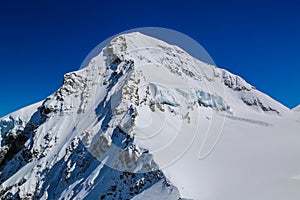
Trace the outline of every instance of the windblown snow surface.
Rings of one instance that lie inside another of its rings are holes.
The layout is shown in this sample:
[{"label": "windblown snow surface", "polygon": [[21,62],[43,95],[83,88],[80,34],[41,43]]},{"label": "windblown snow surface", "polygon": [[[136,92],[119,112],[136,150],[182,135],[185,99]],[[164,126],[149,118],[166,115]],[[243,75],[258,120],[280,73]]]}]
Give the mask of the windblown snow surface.
[{"label": "windblown snow surface", "polygon": [[0,199],[119,199],[150,200],[154,199],[237,200],[300,200],[300,113],[288,109],[268,96],[257,90],[240,77],[224,70],[195,59],[178,47],[136,32],[116,37],[83,69],[65,75],[62,87],[43,101],[15,112],[0,119]]}]

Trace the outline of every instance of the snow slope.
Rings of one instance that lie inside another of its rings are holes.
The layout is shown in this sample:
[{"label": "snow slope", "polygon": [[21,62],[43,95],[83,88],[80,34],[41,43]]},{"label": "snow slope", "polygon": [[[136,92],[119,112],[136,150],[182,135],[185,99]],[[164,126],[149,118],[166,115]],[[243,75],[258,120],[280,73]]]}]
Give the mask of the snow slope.
[{"label": "snow slope", "polygon": [[195,59],[178,47],[139,33],[131,33],[116,37],[83,69],[65,75],[62,87],[42,102],[33,106],[26,112],[21,110],[0,120],[1,135],[0,196],[4,199],[174,199],[192,199],[233,200],[237,199],[276,200],[286,199],[295,200],[299,197],[300,152],[299,115],[256,89],[240,77],[224,70]]},{"label": "snow slope", "polygon": [[42,103],[43,102],[38,102],[34,104],[21,109],[1,118],[0,121],[0,134],[1,132],[0,139],[1,146],[0,153],[0,165],[2,166],[2,162],[6,154],[10,152],[18,151],[18,145],[15,143],[19,143],[21,139],[22,141],[23,136],[22,132],[23,132],[26,126],[30,120],[34,115],[33,115],[37,110],[37,109]]},{"label": "snow slope", "polygon": [[300,105],[299,105],[294,108],[292,109],[295,111],[300,111]]}]

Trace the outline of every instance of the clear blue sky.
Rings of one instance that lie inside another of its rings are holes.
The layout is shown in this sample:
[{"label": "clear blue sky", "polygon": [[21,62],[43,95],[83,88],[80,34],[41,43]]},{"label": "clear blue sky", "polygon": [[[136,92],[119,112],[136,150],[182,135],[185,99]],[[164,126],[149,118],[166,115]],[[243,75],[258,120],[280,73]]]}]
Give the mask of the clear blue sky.
[{"label": "clear blue sky", "polygon": [[22,0],[0,1],[0,59],[1,73],[0,116],[45,98],[61,86],[63,75],[67,72],[77,70],[88,53],[103,40],[115,34],[133,28],[150,26],[170,28],[186,34],[199,42],[210,54],[217,65],[243,77],[250,83],[280,102],[289,107],[294,107],[300,103],[299,77],[300,73],[300,3],[294,3],[288,0],[282,1],[230,1],[226,0],[188,1],[140,1],[47,1],[35,0],[23,1]]}]

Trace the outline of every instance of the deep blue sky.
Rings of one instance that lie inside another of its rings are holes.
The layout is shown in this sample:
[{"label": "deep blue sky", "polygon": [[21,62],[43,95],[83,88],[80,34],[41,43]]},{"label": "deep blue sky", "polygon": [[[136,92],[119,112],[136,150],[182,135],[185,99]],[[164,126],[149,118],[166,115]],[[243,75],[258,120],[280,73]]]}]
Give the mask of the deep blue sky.
[{"label": "deep blue sky", "polygon": [[115,34],[129,29],[148,26],[163,27],[173,29],[188,35],[199,42],[209,53],[217,65],[241,76],[260,90],[268,94],[288,107],[294,107],[300,103],[299,81],[300,69],[300,3],[289,1],[227,1],[216,1],[212,0],[204,1],[153,1],[42,1],[38,0],[20,1],[12,0],[0,2],[0,57],[1,75],[0,116],[37,101],[43,99],[56,90],[61,84],[64,73],[78,69],[87,54],[102,41]]}]

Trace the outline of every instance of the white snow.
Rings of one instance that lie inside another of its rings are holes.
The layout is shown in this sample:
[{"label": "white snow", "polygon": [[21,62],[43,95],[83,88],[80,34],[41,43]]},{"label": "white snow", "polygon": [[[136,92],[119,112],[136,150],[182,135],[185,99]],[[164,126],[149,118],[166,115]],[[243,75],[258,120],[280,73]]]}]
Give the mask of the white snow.
[{"label": "white snow", "polygon": [[144,191],[140,194],[131,199],[134,200],[155,200],[159,199],[170,200],[180,199],[180,195],[177,189],[178,188],[173,187],[169,188],[164,185],[163,182],[164,181],[161,181],[157,183],[150,188]]},{"label": "white snow", "polygon": [[300,105],[297,106],[291,110],[295,111],[300,111]]},{"label": "white snow", "polygon": [[[1,172],[4,182],[0,185],[0,190],[27,197],[39,194],[41,199],[61,198],[70,199],[112,198],[135,199],[182,199],[242,200],[298,200],[300,195],[300,133],[299,113],[291,111],[281,104],[256,89],[240,77],[218,68],[195,59],[179,48],[139,33],[132,33],[116,37],[99,55],[92,59],[87,67],[65,75],[63,85],[59,90],[42,102],[16,112],[1,119],[1,141],[28,124],[28,121],[39,106],[42,114],[33,121],[39,121],[24,145],[34,157],[27,162],[21,162],[22,152],[8,162]],[[133,177],[122,171],[139,172]],[[158,168],[162,171],[162,175],[155,174]],[[135,188],[141,188],[135,193],[131,192]],[[7,147],[0,146],[5,152]],[[25,182],[19,183],[24,176]],[[151,181],[146,179],[151,176]]]}]

